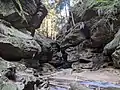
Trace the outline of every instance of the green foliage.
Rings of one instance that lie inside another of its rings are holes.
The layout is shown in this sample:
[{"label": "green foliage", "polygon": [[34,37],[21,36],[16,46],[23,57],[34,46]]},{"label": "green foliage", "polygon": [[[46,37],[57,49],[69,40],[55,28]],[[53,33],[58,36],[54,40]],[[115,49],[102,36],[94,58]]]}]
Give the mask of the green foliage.
[{"label": "green foliage", "polygon": [[74,6],[72,10],[74,13],[75,14],[79,17],[80,17],[84,14],[86,10],[91,9],[93,9],[98,12],[98,15],[103,16],[107,18],[110,18],[115,19],[116,14],[119,12],[120,12],[120,0],[83,0],[83,3],[78,3]]},{"label": "green foliage", "polygon": [[81,17],[85,12],[85,11],[93,6],[95,2],[95,0],[83,0],[83,3],[80,2],[74,5],[75,6],[71,8],[72,11],[77,17]]},{"label": "green foliage", "polygon": [[102,0],[101,1],[101,2],[98,1],[96,2],[100,4],[96,7],[95,8],[99,10],[97,11],[101,10],[104,15],[110,18],[110,17],[115,16],[118,12],[120,8],[120,1],[118,0],[106,0],[104,3],[104,0],[103,1],[102,3]]},{"label": "green foliage", "polygon": [[108,0],[95,0],[98,2],[108,2]]}]

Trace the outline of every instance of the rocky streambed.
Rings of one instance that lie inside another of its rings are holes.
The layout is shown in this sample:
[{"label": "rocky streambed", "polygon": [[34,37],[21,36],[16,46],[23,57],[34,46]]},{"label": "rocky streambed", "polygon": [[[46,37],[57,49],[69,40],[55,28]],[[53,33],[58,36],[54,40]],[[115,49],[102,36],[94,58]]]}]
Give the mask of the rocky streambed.
[{"label": "rocky streambed", "polygon": [[[101,69],[96,71],[91,71],[87,69],[85,69],[81,72],[78,73],[74,71],[70,68],[71,69],[52,70],[47,71],[47,68],[46,71],[42,72],[43,75],[41,75],[41,72],[36,72],[36,70],[32,68],[28,68],[23,64],[21,64],[17,62],[11,62],[3,61],[0,65],[0,71],[1,69],[0,78],[0,90],[119,90],[120,88],[120,73],[118,69],[108,68]],[[9,67],[16,67],[16,72],[12,75],[14,76],[15,74],[15,81],[14,79],[9,77],[5,77],[8,72],[10,71]],[[45,68],[48,66],[44,67]]]}]

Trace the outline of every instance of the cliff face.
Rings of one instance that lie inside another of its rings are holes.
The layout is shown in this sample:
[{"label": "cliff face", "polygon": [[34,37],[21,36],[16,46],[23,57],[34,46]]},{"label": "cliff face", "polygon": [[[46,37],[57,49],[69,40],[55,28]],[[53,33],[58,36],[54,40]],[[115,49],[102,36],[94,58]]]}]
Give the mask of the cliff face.
[{"label": "cliff face", "polygon": [[[37,85],[37,87],[39,86],[41,82],[40,79],[36,78],[37,75],[39,78],[39,74],[35,74],[39,71],[41,72],[41,67],[43,71],[46,70],[46,71],[53,70],[55,69],[54,68],[52,65],[48,64],[48,61],[52,60],[52,55],[50,43],[53,42],[52,40],[48,39],[44,36],[43,35],[38,33],[37,30],[35,33],[35,29],[40,27],[40,25],[47,14],[47,10],[40,0],[0,0],[0,47],[0,90],[34,90],[34,85]],[[37,71],[33,69],[37,69],[38,71]],[[4,77],[5,79],[1,78]],[[44,68],[44,69],[42,68],[43,66]],[[49,69],[52,68],[53,68],[53,69]]]},{"label": "cliff face", "polygon": [[[0,55],[3,58],[9,61],[18,61],[22,59],[39,59],[39,58],[37,58],[45,50],[43,50],[43,46],[44,48],[50,48],[50,43],[52,41],[48,42],[48,44],[44,41],[48,39],[43,36],[37,33],[36,31],[36,34],[35,34],[35,29],[40,27],[40,25],[42,23],[42,21],[45,17],[47,15],[47,10],[44,5],[40,2],[40,0],[36,0],[34,1],[33,0],[31,1],[31,0],[26,0],[26,1],[19,0],[18,2],[17,0],[11,0],[9,2],[7,2],[0,0],[0,6],[1,6],[0,13],[1,16],[0,16],[0,37],[1,37],[0,42],[1,44],[0,45],[1,48],[0,48]],[[35,37],[34,38],[32,37],[35,34]],[[30,32],[31,32],[31,34],[32,36],[30,36]],[[50,50],[47,51],[45,52],[49,52]],[[45,40],[42,40],[42,39],[45,39]],[[44,61],[47,62],[47,60]]]},{"label": "cliff face", "polygon": [[[71,10],[71,14],[72,14],[69,19],[69,21],[58,34],[57,39],[58,43],[60,43],[62,49],[66,50],[66,51],[68,54],[68,61],[71,62],[77,61],[79,64],[91,62],[93,63],[93,66],[88,68],[93,68],[93,70],[100,68],[103,63],[107,61],[108,63],[109,61],[111,62],[110,58],[108,58],[111,54],[106,53],[106,55],[104,55],[104,52],[106,52],[106,47],[110,46],[109,45],[108,43],[114,38],[115,33],[119,30],[120,24],[118,23],[120,20],[119,15],[120,17],[120,12],[119,10],[120,6],[114,0],[113,1],[112,3],[111,1],[101,2],[97,2],[94,0],[83,0],[83,2],[80,2],[75,5]],[[119,43],[119,40],[115,38],[114,43],[109,43],[114,46],[115,42]],[[112,47],[111,45],[108,50],[109,53]],[[120,46],[117,44],[113,51],[114,52],[116,47]],[[114,2],[117,7],[112,6]],[[111,6],[111,7],[106,7],[105,5]],[[117,59],[114,63],[118,60],[119,62],[119,59],[117,58]],[[80,65],[82,69],[84,66]],[[114,53],[112,56],[115,56]],[[119,56],[117,53],[117,55],[118,58]],[[114,11],[115,9],[116,11],[116,12]],[[113,58],[112,58],[113,60],[115,59]],[[108,44],[107,46],[105,45]],[[73,66],[75,66],[74,64]]]}]

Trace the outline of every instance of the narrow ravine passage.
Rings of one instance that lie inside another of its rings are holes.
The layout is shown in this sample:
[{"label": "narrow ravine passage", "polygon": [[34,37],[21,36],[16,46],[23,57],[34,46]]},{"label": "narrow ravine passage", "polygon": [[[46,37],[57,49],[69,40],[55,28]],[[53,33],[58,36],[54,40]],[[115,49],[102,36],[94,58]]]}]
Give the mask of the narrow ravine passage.
[{"label": "narrow ravine passage", "polygon": [[120,0],[0,0],[0,90],[120,90],[120,47],[120,4]]}]

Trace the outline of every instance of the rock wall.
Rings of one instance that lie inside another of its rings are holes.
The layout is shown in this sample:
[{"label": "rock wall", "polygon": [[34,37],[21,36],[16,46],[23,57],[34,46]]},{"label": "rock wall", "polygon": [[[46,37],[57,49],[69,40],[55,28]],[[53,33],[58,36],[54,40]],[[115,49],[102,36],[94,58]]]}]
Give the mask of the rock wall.
[{"label": "rock wall", "polygon": [[[115,33],[119,30],[120,24],[116,22],[118,22],[120,21],[119,17],[119,6],[116,8],[118,11],[113,14],[112,15],[112,11],[108,14],[106,14],[108,9],[100,13],[99,10],[100,3],[94,4],[96,2],[93,0],[83,0],[82,4],[81,2],[80,2],[75,5],[71,10],[73,17],[71,15],[68,22],[59,33],[57,36],[57,40],[60,45],[61,45],[61,49],[64,49],[68,54],[68,61],[73,63],[76,62],[80,63],[80,68],[84,68],[84,64],[83,66],[81,65],[82,63],[86,63],[86,65],[90,62],[94,63],[93,64],[93,66],[88,68],[93,68],[93,70],[97,70],[99,68],[106,62],[112,62],[111,57],[111,56],[107,54],[107,55],[108,56],[104,55],[104,50],[106,50],[106,47],[111,48],[109,51],[113,48],[111,46],[120,46],[117,44],[119,43],[119,39],[114,38]],[[114,50],[112,52],[115,51],[115,52],[114,52],[112,56],[113,58],[116,54],[114,53],[117,53],[117,57],[116,60],[118,60],[119,56],[118,51],[116,51],[115,50],[115,47]],[[115,44],[115,43],[113,44],[114,41],[118,43]],[[117,19],[113,19],[114,16]],[[110,47],[109,45],[109,41],[111,45]],[[75,24],[75,25],[73,24],[74,22]],[[113,40],[113,41],[110,40],[114,39]],[[105,45],[108,44],[107,46]],[[74,64],[73,66],[75,66]]]},{"label": "rock wall", "polygon": [[48,62],[52,60],[52,54],[51,47],[50,43],[54,42],[36,31],[35,33],[35,29],[39,28],[43,20],[47,14],[47,10],[43,4],[42,5],[41,0],[0,0],[0,48],[0,90],[33,90],[39,88],[39,89],[44,88],[49,88],[45,86],[48,85],[48,81],[46,79],[44,85],[43,85],[41,81],[43,81],[44,82],[42,79],[40,81],[40,73],[45,73],[57,70],[51,65]]}]

